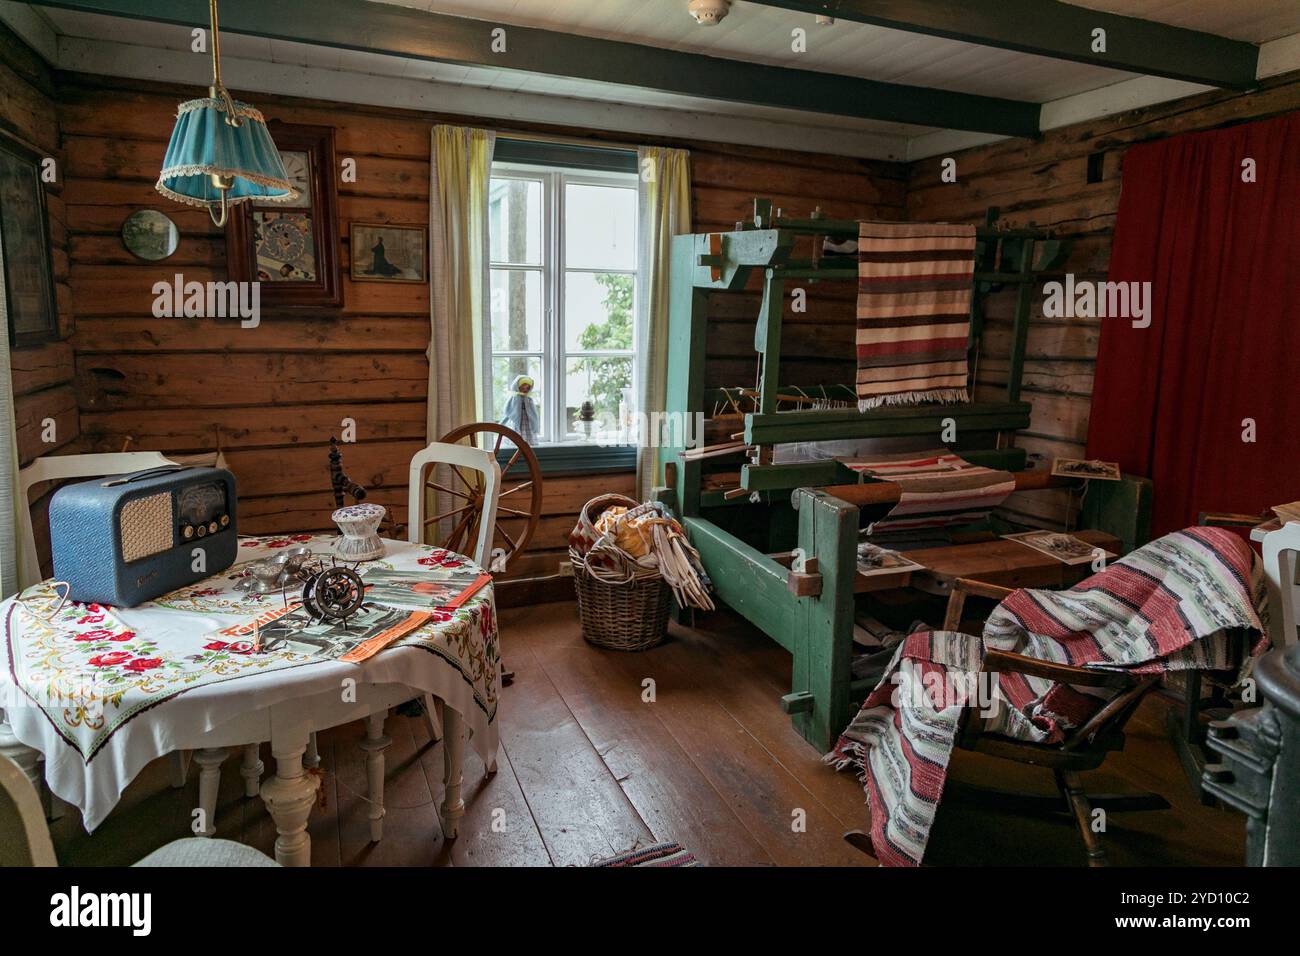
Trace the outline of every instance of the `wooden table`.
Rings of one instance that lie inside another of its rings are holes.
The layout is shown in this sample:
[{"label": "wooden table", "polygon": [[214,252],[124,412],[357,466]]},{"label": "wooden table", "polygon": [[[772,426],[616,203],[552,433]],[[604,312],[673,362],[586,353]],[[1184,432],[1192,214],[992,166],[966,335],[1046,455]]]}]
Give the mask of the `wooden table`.
[{"label": "wooden table", "polygon": [[[1067,587],[1094,573],[1090,563],[1070,565],[1012,540],[998,539],[988,542],[916,550],[905,553],[907,558],[923,566],[925,570],[914,572],[909,586],[940,596],[948,594],[955,578],[967,578],[1011,588],[1042,588],[1057,589]],[[1121,542],[1115,536],[1096,530],[1073,532],[1080,539],[1103,549],[1113,556],[1120,554]]]},{"label": "wooden table", "polygon": [[[465,808],[461,795],[462,758],[467,729],[489,772],[495,769],[500,663],[491,584],[456,609],[435,609],[429,622],[359,664],[337,660],[325,651],[262,650],[220,628],[243,623],[283,602],[279,595],[249,595],[237,589],[248,562],[300,543],[327,554],[331,539],[302,535],[242,540],[235,567],[131,609],[57,602],[47,582],[0,604],[0,751],[11,755],[36,783],[40,762],[52,792],[81,810],[86,827],[93,830],[114,806],[125,787],[148,762],[176,751],[192,751],[200,772],[196,830],[210,836],[221,764],[231,747],[240,749],[247,796],[261,795],[277,828],[276,858],[281,864],[305,866],[311,861],[307,823],[320,783],[310,746],[313,733],[356,720],[364,720],[372,840],[380,839],[383,818],[384,720],[389,708],[429,693],[442,702],[446,792],[440,811],[445,836],[454,837]],[[421,545],[389,541],[387,554],[360,569],[383,568],[438,579],[439,569],[474,567],[460,556]],[[275,773],[264,781],[256,744],[269,741]]]}]

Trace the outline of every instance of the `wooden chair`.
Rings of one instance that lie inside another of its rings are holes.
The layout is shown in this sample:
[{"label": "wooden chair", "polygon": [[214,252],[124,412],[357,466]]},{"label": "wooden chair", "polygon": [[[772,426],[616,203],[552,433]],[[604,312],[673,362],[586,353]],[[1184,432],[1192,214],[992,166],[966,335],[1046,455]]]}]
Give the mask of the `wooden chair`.
[{"label": "wooden chair", "polygon": [[[0,867],[57,867],[58,863],[43,815],[39,797],[23,769],[0,754]],[[174,841],[154,851],[133,865],[147,867],[199,866],[264,867],[278,866],[275,861],[253,848],[230,841],[186,838]]]},{"label": "wooden chair", "polygon": [[[1001,809],[1012,809],[1028,813],[1072,813],[1086,848],[1088,866],[1105,866],[1108,857],[1093,826],[1093,811],[1119,812],[1168,809],[1170,804],[1157,794],[1089,795],[1084,790],[1078,774],[1098,768],[1109,753],[1123,749],[1125,725],[1147,693],[1157,685],[1159,676],[1144,676],[1065,665],[998,650],[986,650],[981,673],[1016,673],[1078,686],[1114,689],[1115,695],[1083,725],[1069,732],[1062,743],[1044,744],[1023,741],[985,730],[985,720],[976,706],[969,706],[958,724],[956,747],[1051,770],[1060,796],[1006,792],[961,785],[950,787],[950,795]],[[944,630],[959,630],[968,595],[1001,600],[1014,590],[959,577],[952,586],[944,622]],[[851,844],[870,853],[870,838],[859,830],[844,835]]]},{"label": "wooden chair", "polygon": [[[409,468],[408,541],[423,544],[423,533],[429,521],[425,520],[428,472],[439,465],[445,465],[466,490],[472,506],[457,512],[458,524],[475,547],[470,557],[484,569],[489,564],[501,483],[501,470],[493,453],[465,445],[433,442],[414,456]],[[387,713],[381,711],[368,718],[366,736],[361,745],[367,753],[371,840],[378,843],[382,836],[384,769],[382,753],[392,741],[382,733]],[[464,733],[460,716],[429,694],[423,696],[423,716],[432,741],[444,740],[444,745],[455,753],[454,766],[461,767],[464,742]],[[461,779],[445,779],[446,794],[443,806],[444,836],[450,839],[457,837],[456,827],[463,805],[460,796]],[[489,773],[495,772],[495,762],[487,767]]]}]

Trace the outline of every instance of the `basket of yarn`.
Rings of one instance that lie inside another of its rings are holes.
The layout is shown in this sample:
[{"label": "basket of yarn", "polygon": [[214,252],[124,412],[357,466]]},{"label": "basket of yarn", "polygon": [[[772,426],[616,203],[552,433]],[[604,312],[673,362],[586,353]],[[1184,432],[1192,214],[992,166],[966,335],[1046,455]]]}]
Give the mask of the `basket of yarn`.
[{"label": "basket of yarn", "polygon": [[711,609],[696,551],[688,543],[680,525],[666,514],[658,503],[641,504],[620,494],[604,494],[591,499],[583,508],[568,542],[583,635],[592,645],[621,650],[645,650],[663,641],[674,594],[681,605]]}]

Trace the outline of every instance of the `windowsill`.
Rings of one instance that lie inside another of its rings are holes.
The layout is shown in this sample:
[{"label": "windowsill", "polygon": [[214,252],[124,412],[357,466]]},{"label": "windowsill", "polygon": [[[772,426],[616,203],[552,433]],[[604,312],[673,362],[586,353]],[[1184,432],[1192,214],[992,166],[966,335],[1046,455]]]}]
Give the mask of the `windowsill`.
[{"label": "windowsill", "polygon": [[[561,443],[532,446],[543,474],[582,473],[587,474],[621,472],[635,470],[637,453],[636,446],[606,446],[587,442]],[[515,450],[503,448],[497,452],[498,463],[504,468]],[[512,477],[524,470],[525,466],[521,459],[511,470]]]}]

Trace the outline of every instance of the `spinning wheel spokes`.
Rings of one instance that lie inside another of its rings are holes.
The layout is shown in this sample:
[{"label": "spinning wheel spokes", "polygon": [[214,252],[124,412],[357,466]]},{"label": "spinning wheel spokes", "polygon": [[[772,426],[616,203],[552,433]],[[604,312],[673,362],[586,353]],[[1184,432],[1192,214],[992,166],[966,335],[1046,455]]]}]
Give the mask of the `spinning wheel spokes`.
[{"label": "spinning wheel spokes", "polygon": [[[475,447],[486,449],[496,456],[508,440],[515,448],[502,468],[502,481],[490,547],[502,549],[507,562],[526,548],[540,519],[542,503],[542,474],[535,455],[524,439],[514,430],[496,423],[474,423],[453,430],[441,438],[441,442],[452,443],[466,440]],[[440,514],[424,521],[426,535],[430,526],[448,519],[453,523],[451,533],[442,543],[442,547],[463,554],[472,554],[481,525],[484,490],[483,477],[476,472],[468,474],[456,466],[450,466],[455,476],[445,484],[432,480],[431,474],[425,486],[452,497]],[[505,507],[501,500],[511,495],[515,495]]]}]

